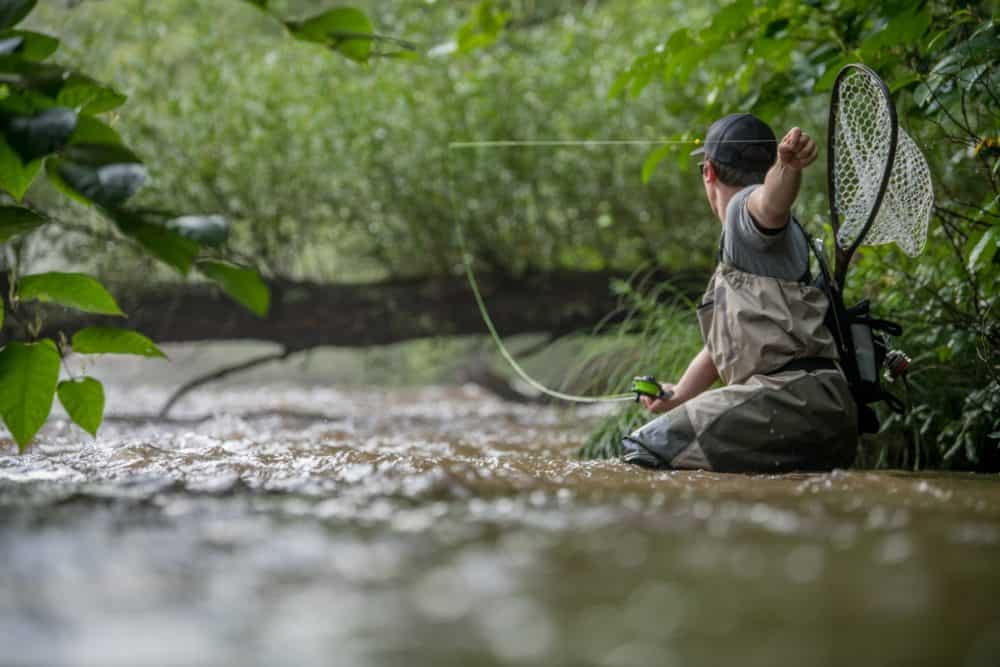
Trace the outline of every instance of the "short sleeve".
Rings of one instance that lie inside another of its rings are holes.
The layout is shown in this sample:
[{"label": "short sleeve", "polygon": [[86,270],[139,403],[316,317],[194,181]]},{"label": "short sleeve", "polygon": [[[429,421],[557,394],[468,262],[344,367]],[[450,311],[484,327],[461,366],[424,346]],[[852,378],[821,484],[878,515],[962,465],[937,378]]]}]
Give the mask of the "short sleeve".
[{"label": "short sleeve", "polygon": [[[762,230],[753,219],[748,208],[748,201],[751,194],[761,186],[759,184],[748,186],[734,195],[727,206],[725,227],[726,245],[765,252],[779,244],[784,237],[787,226],[779,230]],[[723,252],[724,258],[727,254],[732,258],[733,254],[732,249],[724,247]]]},{"label": "short sleeve", "polygon": [[744,271],[756,274],[791,280],[797,280],[808,267],[808,247],[803,233],[795,224],[790,224],[779,230],[763,230],[753,219],[748,210],[748,198],[761,185],[751,185],[736,193],[731,199],[727,207],[721,249],[721,261]]}]

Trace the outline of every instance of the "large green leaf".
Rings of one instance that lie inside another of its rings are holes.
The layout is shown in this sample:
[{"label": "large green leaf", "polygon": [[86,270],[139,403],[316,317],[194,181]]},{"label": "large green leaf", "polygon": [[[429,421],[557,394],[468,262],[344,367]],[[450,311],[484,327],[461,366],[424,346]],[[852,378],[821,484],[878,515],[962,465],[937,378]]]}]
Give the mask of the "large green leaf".
[{"label": "large green leaf", "polygon": [[642,182],[648,184],[658,165],[672,152],[676,150],[676,146],[670,144],[666,144],[657,148],[650,152],[644,161],[641,172]]},{"label": "large green leaf", "polygon": [[0,187],[7,191],[16,200],[20,202],[42,167],[42,160],[35,160],[27,164],[23,163],[18,155],[0,135]]},{"label": "large green leaf", "polygon": [[75,73],[68,77],[60,88],[55,100],[61,105],[77,109],[86,114],[97,114],[112,110],[120,106],[127,100],[127,96],[106,85],[101,84],[83,75]]},{"label": "large green leaf", "polygon": [[39,92],[25,89],[15,89],[8,87],[0,87],[0,118],[4,119],[3,126],[6,127],[7,121],[16,116],[30,117],[57,107],[52,99]]},{"label": "large green leaf", "polygon": [[92,202],[104,207],[113,208],[121,205],[141,188],[147,178],[147,170],[136,155],[120,144],[100,144],[83,143],[68,145],[60,158],[47,161],[46,168],[50,178],[55,185],[74,198],[87,202]]},{"label": "large green leaf", "polygon": [[72,144],[105,144],[122,145],[122,139],[118,132],[100,119],[87,115],[80,115],[78,120],[76,129],[68,142]]},{"label": "large green leaf", "polygon": [[74,273],[48,272],[24,276],[18,281],[17,294],[22,301],[38,300],[44,302],[51,302],[70,307],[86,312],[110,315],[124,315],[110,293],[94,278],[85,274]]},{"label": "large green leaf", "polygon": [[30,61],[41,61],[47,58],[57,50],[59,45],[59,40],[51,36],[30,31],[13,30],[5,32],[0,36],[0,55],[10,55],[15,54]]},{"label": "large green leaf", "polygon": [[96,437],[99,428],[103,420],[105,396],[102,384],[89,376],[77,379],[63,381],[58,383],[57,391],[60,402],[72,420],[87,432]]},{"label": "large green leaf", "polygon": [[27,90],[44,95],[51,100],[56,100],[59,92],[74,74],[72,70],[56,64],[36,62],[22,58],[16,54],[0,54],[0,71],[4,76],[4,82],[22,90]]},{"label": "large green leaf", "polygon": [[60,363],[60,356],[54,343],[49,338],[35,343],[9,342],[0,352],[0,415],[22,451],[44,423],[50,413],[58,379]]},{"label": "large green leaf", "polygon": [[114,211],[113,217],[120,231],[134,239],[153,255],[165,263],[175,268],[182,274],[187,275],[200,250],[198,243],[171,230],[158,222],[149,221],[137,214],[119,211]]},{"label": "large green leaf", "polygon": [[37,3],[37,0],[0,0],[0,29],[5,29],[15,25],[23,19],[26,15],[30,13]]},{"label": "large green leaf", "polygon": [[58,175],[62,188],[67,187],[84,199],[105,207],[113,207],[121,205],[135,194],[145,182],[148,173],[144,165],[137,163],[118,163],[103,165],[83,165],[63,160],[53,162],[54,170]]},{"label": "large green leaf", "polygon": [[3,128],[8,145],[17,153],[24,164],[54,153],[67,144],[77,126],[77,114],[70,109],[55,107],[29,117],[19,116],[9,119]]},{"label": "large green leaf", "polygon": [[81,354],[126,354],[150,357],[167,357],[148,337],[131,330],[112,327],[88,327],[77,332],[73,335],[71,344],[74,352]]},{"label": "large green leaf", "polygon": [[197,265],[198,270],[207,277],[217,282],[227,294],[259,317],[265,317],[269,309],[270,295],[269,288],[256,271],[227,262],[218,260],[200,260]]},{"label": "large green leaf", "polygon": [[21,90],[43,95],[53,104],[73,109],[82,113],[93,114],[101,113],[117,108],[128,98],[109,86],[100,83],[87,76],[62,66],[50,63],[35,62],[24,58],[17,54],[0,54],[0,70],[4,75],[4,82],[12,85]]},{"label": "large green leaf", "polygon": [[294,36],[300,39],[325,45],[352,60],[359,62],[367,62],[371,54],[372,40],[377,39],[374,33],[374,26],[365,13],[358,9],[350,7],[343,7],[330,10],[301,22],[290,22],[286,24]]},{"label": "large green leaf", "polygon": [[0,243],[3,243],[16,236],[32,231],[45,223],[45,219],[33,211],[22,207],[12,206],[0,206]]},{"label": "large green leaf", "polygon": [[913,2],[913,6],[904,9],[890,18],[885,26],[864,42],[862,49],[863,55],[872,59],[880,49],[903,45],[908,45],[919,42],[930,26],[932,21],[931,12],[927,6],[922,8]]},{"label": "large green leaf", "polygon": [[228,236],[228,224],[224,216],[218,215],[188,215],[169,220],[163,224],[168,229],[203,246],[218,246],[225,242]]}]

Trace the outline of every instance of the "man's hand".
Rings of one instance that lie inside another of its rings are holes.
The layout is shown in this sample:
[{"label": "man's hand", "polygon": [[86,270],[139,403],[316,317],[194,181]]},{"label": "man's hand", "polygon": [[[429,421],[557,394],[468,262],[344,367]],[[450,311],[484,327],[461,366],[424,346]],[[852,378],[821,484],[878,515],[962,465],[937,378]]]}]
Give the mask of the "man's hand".
[{"label": "man's hand", "polygon": [[791,207],[798,193],[801,181],[801,170],[817,159],[818,147],[811,137],[795,126],[789,131],[778,145],[778,158],[776,163],[767,173],[763,186],[755,190],[748,199],[747,206],[750,213],[760,226],[766,229],[777,230],[783,229],[789,223]]},{"label": "man's hand", "polygon": [[649,396],[643,395],[640,396],[640,401],[647,410],[656,413],[660,413],[668,411],[683,401],[677,400],[675,385],[670,383],[659,383],[665,395],[661,398],[655,399]]},{"label": "man's hand", "polygon": [[778,146],[778,162],[785,166],[800,170],[805,168],[815,160],[818,154],[818,147],[813,139],[799,128],[795,126],[787,133]]}]

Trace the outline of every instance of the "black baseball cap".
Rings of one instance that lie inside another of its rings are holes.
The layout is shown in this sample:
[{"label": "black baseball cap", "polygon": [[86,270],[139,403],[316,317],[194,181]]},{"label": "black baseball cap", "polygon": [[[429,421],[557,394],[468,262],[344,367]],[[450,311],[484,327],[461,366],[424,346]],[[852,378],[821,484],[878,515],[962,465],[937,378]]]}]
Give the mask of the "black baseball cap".
[{"label": "black baseball cap", "polygon": [[690,153],[690,155],[704,154],[711,160],[726,166],[753,172],[765,171],[773,165],[777,157],[777,142],[773,129],[754,115],[747,113],[736,113],[718,120],[710,126],[703,145]]}]

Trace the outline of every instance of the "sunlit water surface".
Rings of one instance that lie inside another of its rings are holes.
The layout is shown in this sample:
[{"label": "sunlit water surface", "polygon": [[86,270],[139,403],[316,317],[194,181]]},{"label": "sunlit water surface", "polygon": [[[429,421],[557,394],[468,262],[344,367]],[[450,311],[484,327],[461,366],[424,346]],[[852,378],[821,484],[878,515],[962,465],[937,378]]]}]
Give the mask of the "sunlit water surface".
[{"label": "sunlit water surface", "polygon": [[[760,477],[683,472],[648,472],[614,462],[577,462],[572,456],[598,415],[500,403],[469,387],[383,393],[265,386],[204,392],[181,405],[173,422],[109,420],[96,441],[56,419],[29,454],[16,456],[8,438],[0,441],[0,663],[36,665],[514,665],[1000,665],[1000,479],[973,475],[846,472]],[[152,413],[166,395],[160,388],[118,387],[111,403],[121,412]]]}]

